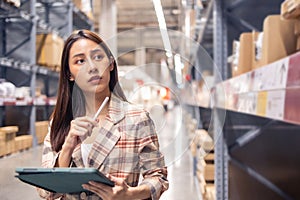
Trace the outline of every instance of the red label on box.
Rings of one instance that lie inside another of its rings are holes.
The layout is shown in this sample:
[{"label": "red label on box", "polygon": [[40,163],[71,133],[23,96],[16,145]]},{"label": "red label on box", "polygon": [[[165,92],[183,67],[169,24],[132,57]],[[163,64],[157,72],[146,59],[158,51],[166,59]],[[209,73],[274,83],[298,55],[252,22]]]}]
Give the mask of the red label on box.
[{"label": "red label on box", "polygon": [[293,122],[300,123],[300,111],[299,113],[300,105],[300,100],[299,102],[300,96],[300,88],[298,87],[299,88],[294,88],[286,89],[285,99],[284,116],[284,120]]},{"label": "red label on box", "polygon": [[290,55],[288,71],[287,83],[286,87],[300,86],[300,53],[298,53],[291,56]]}]

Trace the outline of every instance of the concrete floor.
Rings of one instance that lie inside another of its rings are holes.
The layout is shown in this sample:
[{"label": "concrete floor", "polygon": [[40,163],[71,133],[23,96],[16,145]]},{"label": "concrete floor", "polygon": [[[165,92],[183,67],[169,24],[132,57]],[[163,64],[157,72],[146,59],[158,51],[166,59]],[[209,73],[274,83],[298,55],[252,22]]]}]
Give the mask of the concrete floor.
[{"label": "concrete floor", "polygon": [[[157,127],[160,144],[161,149],[165,156],[167,167],[168,165],[168,177],[170,184],[169,190],[162,195],[161,200],[197,200],[202,199],[198,194],[199,189],[195,187],[192,166],[192,159],[191,154],[188,148],[188,143],[182,122],[181,110],[178,107],[167,113],[162,112],[162,110],[157,108],[151,111],[151,115]],[[15,176],[15,167],[35,167],[40,166],[41,160],[42,147],[38,146],[29,150],[11,155],[6,157],[0,158],[0,200],[35,200],[40,199],[37,194],[35,188],[18,180]]]}]

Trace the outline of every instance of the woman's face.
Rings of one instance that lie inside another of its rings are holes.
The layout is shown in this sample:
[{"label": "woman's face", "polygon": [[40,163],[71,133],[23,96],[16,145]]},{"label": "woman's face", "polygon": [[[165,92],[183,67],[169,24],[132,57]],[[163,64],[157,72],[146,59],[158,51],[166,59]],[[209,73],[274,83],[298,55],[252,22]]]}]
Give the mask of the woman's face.
[{"label": "woman's face", "polygon": [[93,41],[88,39],[80,39],[74,43],[70,49],[69,58],[69,64],[71,75],[71,79],[74,79],[83,92],[92,93],[105,93],[109,92],[110,71],[113,70],[112,58],[109,58],[102,47]]}]

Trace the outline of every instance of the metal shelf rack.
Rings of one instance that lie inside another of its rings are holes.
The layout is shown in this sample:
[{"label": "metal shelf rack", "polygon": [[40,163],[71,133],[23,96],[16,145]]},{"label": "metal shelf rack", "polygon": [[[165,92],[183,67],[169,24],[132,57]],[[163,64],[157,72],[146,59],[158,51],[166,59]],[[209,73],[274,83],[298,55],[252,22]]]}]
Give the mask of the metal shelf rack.
[{"label": "metal shelf rack", "polygon": [[[39,117],[36,110],[44,110],[47,114],[47,118],[53,105],[52,97],[56,96],[58,73],[47,68],[36,64],[36,57],[35,53],[36,37],[36,33],[55,33],[65,39],[75,29],[93,29],[93,22],[87,16],[74,6],[73,2],[69,0],[61,0],[57,1],[49,0],[23,0],[19,9],[3,1],[0,2],[0,39],[1,43],[0,56],[0,77],[12,82],[18,87],[23,86],[30,87],[32,102],[24,102],[16,101],[6,104],[0,104],[0,126],[16,124],[8,124],[6,118],[9,114],[11,119],[16,118],[10,115],[13,111],[25,118],[22,123],[19,119],[15,122],[20,124],[20,134],[28,134],[29,131],[33,136],[33,145],[35,146],[37,142],[35,135],[35,122]],[[45,95],[51,98],[42,102],[35,98],[35,94],[37,83],[42,84]],[[24,126],[24,121],[27,122]]]},{"label": "metal shelf rack", "polygon": [[[246,113],[235,110],[229,110],[225,107],[219,106],[212,108],[214,119],[215,159],[215,174],[216,198],[221,200],[232,199],[299,199],[300,194],[297,188],[297,184],[300,180],[300,174],[298,168],[300,161],[298,156],[299,150],[297,142],[300,138],[299,131],[300,125]],[[230,78],[230,71],[227,65],[227,57],[232,53],[232,41],[238,38],[241,33],[255,30],[261,31],[263,20],[267,15],[280,13],[280,5],[284,0],[270,0],[264,1],[252,0],[214,0],[214,60],[217,67],[215,73],[221,73],[223,80]],[[224,90],[220,95],[217,91],[215,96],[219,99],[221,95],[226,100],[226,96]],[[222,82],[219,80],[216,84]]]}]

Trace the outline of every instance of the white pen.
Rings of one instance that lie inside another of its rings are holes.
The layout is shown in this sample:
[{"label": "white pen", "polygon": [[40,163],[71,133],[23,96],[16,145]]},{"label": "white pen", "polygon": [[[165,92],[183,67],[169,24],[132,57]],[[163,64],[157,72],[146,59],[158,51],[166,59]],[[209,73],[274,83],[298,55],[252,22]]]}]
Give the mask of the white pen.
[{"label": "white pen", "polygon": [[106,97],[97,111],[93,118],[93,120],[96,120],[98,117],[100,113],[108,101],[109,99],[109,97]]}]

